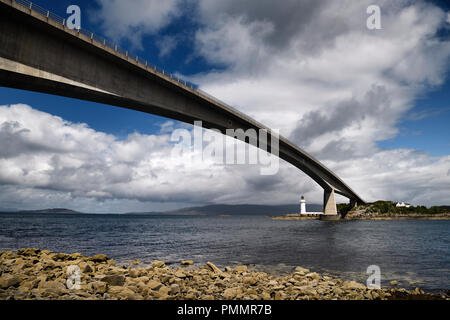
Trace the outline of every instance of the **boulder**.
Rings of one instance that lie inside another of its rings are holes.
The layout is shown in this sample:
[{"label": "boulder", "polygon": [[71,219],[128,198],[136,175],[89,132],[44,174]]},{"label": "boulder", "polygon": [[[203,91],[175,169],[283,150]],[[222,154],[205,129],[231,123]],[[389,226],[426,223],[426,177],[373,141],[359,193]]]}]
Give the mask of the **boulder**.
[{"label": "boulder", "polygon": [[294,271],[300,274],[300,275],[304,275],[310,272],[310,270],[306,268],[303,268],[299,266],[297,266]]},{"label": "boulder", "polygon": [[163,286],[162,283],[159,282],[155,280],[150,280],[147,284],[148,287],[152,290],[156,290],[156,291],[158,290]]},{"label": "boulder", "polygon": [[368,288],[364,285],[360,283],[353,281],[344,281],[342,285],[342,288],[345,290],[361,290],[366,289]]},{"label": "boulder", "polygon": [[185,266],[189,265],[193,265],[194,263],[194,261],[190,260],[183,260],[182,262],[181,260],[181,265],[185,265]]},{"label": "boulder", "polygon": [[38,255],[41,251],[40,249],[34,248],[26,248],[22,249],[18,249],[17,251],[17,254],[23,256],[34,256]]},{"label": "boulder", "polygon": [[165,263],[162,261],[158,260],[154,260],[153,262],[152,260],[152,266],[155,268],[161,268],[165,267]]},{"label": "boulder", "polygon": [[247,272],[247,266],[243,265],[238,265],[240,266],[236,266],[234,269],[235,271],[240,272]]},{"label": "boulder", "polygon": [[21,282],[23,280],[19,277],[15,275],[3,274],[0,279],[0,288],[2,289],[6,289],[10,287],[14,287],[18,286]]},{"label": "boulder", "polygon": [[91,257],[88,257],[87,260],[90,261],[97,263],[100,263],[105,262],[109,259],[108,258],[105,254],[98,254]]},{"label": "boulder", "polygon": [[208,268],[212,271],[216,273],[222,273],[222,271],[216,266],[212,263],[211,262],[207,262],[206,264]]},{"label": "boulder", "polygon": [[121,275],[107,275],[101,279],[101,281],[106,283],[111,286],[123,286],[123,285],[125,282],[125,277]]},{"label": "boulder", "polygon": [[96,294],[102,294],[106,293],[107,289],[107,284],[104,282],[100,281],[96,281],[88,284],[88,290]]},{"label": "boulder", "polygon": [[222,294],[222,297],[226,300],[231,300],[237,298],[238,295],[241,294],[241,290],[238,288],[226,288]]},{"label": "boulder", "polygon": [[172,284],[170,287],[170,294],[173,295],[178,294],[180,291],[180,286],[177,284]]}]

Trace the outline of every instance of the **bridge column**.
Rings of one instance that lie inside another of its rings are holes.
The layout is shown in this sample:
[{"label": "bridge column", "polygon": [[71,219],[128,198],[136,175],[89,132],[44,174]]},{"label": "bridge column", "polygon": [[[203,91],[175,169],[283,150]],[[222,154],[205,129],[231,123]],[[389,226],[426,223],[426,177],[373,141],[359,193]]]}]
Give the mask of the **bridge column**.
[{"label": "bridge column", "polygon": [[324,190],[324,214],[327,215],[337,215],[337,209],[335,200],[335,196],[334,189],[330,190]]}]

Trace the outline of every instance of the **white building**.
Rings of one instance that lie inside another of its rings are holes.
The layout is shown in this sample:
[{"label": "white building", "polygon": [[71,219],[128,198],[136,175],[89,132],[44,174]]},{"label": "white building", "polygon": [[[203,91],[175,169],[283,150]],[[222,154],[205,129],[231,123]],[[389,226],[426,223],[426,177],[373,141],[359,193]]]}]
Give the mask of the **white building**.
[{"label": "white building", "polygon": [[396,207],[404,207],[408,208],[412,206],[408,203],[402,202],[398,202],[396,205]]},{"label": "white building", "polygon": [[304,197],[305,196],[301,196],[300,205],[300,214],[307,214],[306,207],[306,201]]}]

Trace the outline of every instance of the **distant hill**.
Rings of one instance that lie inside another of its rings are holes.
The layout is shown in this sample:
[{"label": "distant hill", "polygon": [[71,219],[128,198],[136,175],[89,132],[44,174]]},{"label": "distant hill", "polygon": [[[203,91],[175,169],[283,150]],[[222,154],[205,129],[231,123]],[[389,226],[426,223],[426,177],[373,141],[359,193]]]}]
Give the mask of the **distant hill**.
[{"label": "distant hill", "polygon": [[[274,215],[272,216],[299,212],[299,205],[295,204],[289,205],[230,205],[218,204],[216,205],[210,205],[194,207],[189,207],[170,211],[156,212],[126,213],[129,214],[135,214],[144,215],[142,214],[153,215],[157,214],[166,215]],[[322,205],[310,204],[306,206],[309,212],[314,212],[323,210]]]},{"label": "distant hill", "polygon": [[82,212],[80,212],[68,209],[62,208],[53,208],[51,209],[33,210],[22,210],[17,212],[19,213],[23,213],[50,214],[78,214]]}]

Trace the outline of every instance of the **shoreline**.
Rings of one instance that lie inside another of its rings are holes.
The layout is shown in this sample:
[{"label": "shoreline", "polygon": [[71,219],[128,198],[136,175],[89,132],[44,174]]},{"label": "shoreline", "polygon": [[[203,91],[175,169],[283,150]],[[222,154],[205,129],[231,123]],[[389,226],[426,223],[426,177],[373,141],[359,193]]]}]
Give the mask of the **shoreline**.
[{"label": "shoreline", "polygon": [[[376,220],[385,220],[383,221],[392,220],[450,220],[450,214],[446,214],[444,215],[437,215],[433,216],[425,215],[404,215],[382,216],[367,216],[347,217],[336,219],[335,221],[339,220],[346,221],[352,221],[371,220],[375,221]],[[320,216],[312,216],[308,215],[302,216],[284,215],[282,216],[275,216],[271,218],[274,220],[321,220]]]},{"label": "shoreline", "polygon": [[[177,265],[168,266],[162,261],[156,260],[149,266],[140,264],[140,260],[130,261],[130,265],[116,265],[116,261],[101,253],[87,258],[79,253],[67,254],[37,249],[19,249],[16,253],[9,251],[0,251],[0,300],[14,299],[19,300],[40,300],[44,299],[81,300],[232,300],[309,300],[313,299],[340,300],[423,300],[450,300],[450,294],[448,290],[441,294],[426,293],[420,289],[408,290],[400,288],[391,288],[369,289],[364,284],[353,281],[347,281],[327,275],[322,275],[305,268],[297,267],[288,274],[282,275],[272,275],[262,272],[249,270],[246,265],[219,268],[210,262],[200,266],[194,266],[194,261],[186,260]],[[77,284],[79,278],[79,287],[69,289],[68,285]]]}]

